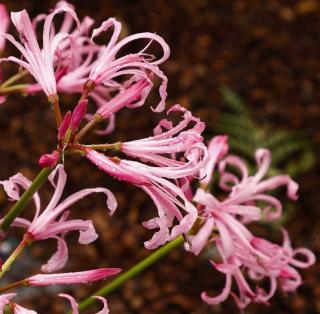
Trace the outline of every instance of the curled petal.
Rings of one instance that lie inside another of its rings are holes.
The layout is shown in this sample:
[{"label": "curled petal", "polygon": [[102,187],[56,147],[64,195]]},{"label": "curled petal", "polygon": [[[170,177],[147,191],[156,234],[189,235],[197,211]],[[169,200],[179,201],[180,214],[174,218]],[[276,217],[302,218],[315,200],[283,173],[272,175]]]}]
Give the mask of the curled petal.
[{"label": "curled petal", "polygon": [[[20,199],[20,187],[24,188],[23,189],[27,190],[31,184],[31,181],[24,176],[20,173],[16,174],[8,179],[10,180],[0,181],[0,185],[2,185],[9,198],[16,201]],[[37,216],[40,210],[40,205],[41,207],[39,194],[37,193],[38,192],[34,193],[33,198],[36,208],[36,212],[35,216]]]},{"label": "curled petal", "polygon": [[104,298],[100,296],[95,296],[93,297],[99,300],[103,303],[103,307],[101,311],[100,311],[95,314],[109,314],[109,311],[108,304],[105,298]]},{"label": "curled petal", "polygon": [[201,228],[196,235],[192,236],[190,236],[190,240],[191,240],[190,244],[186,243],[185,247],[187,251],[190,251],[196,255],[199,255],[202,250],[207,242],[212,232],[214,225],[214,220],[212,219],[207,219]]},{"label": "curled petal", "polygon": [[[292,260],[291,258],[290,263],[291,264],[296,267],[303,268],[307,268],[315,264],[316,260],[314,253],[310,250],[306,248],[300,248],[293,250]],[[305,259],[305,261],[302,261],[294,257],[297,255],[303,255]]]},{"label": "curled petal", "polygon": [[229,148],[227,143],[228,137],[226,136],[216,136],[209,142],[208,147],[209,161],[203,169],[201,169],[200,173],[201,183],[204,184],[209,184],[212,178],[214,169],[221,158],[222,159],[227,153]]},{"label": "curled petal", "polygon": [[41,266],[41,269],[43,272],[50,273],[57,271],[64,267],[68,259],[68,248],[66,243],[65,240],[59,237],[55,237],[56,240],[57,238],[57,250],[48,261],[46,264]]},{"label": "curled petal", "polygon": [[230,165],[236,168],[240,171],[242,179],[240,180],[242,181],[248,178],[248,170],[246,165],[239,157],[231,155],[229,155],[219,163],[219,169],[220,175],[224,175],[226,172],[227,174],[226,169],[228,165]]},{"label": "curled petal", "polygon": [[297,192],[299,187],[298,184],[287,175],[280,175],[268,179],[263,181],[257,185],[256,192],[257,193],[263,192],[264,191],[278,188],[280,186],[287,186],[287,196],[291,199],[296,201],[298,197]]},{"label": "curled petal", "polygon": [[265,175],[270,166],[271,162],[271,154],[269,150],[265,149],[258,149],[255,154],[256,161],[258,166],[258,171],[255,176],[254,175],[256,181],[260,181]]},{"label": "curled petal", "polygon": [[201,297],[203,301],[211,305],[216,304],[218,304],[226,300],[228,297],[230,293],[231,289],[232,279],[231,275],[226,275],[226,281],[225,286],[221,293],[218,296],[214,297],[209,297],[206,292],[202,292]]},{"label": "curled petal", "polygon": [[67,294],[61,293],[60,292],[59,296],[67,299],[70,303],[72,310],[72,314],[77,314],[79,313],[78,309],[78,305],[74,298],[71,296]]},{"label": "curled petal", "polygon": [[[78,314],[78,305],[74,298],[71,296],[70,295],[61,293],[59,296],[65,298],[70,302],[72,310],[72,314]],[[108,304],[107,303],[106,299],[100,296],[95,296],[93,297],[99,300],[103,303],[103,309],[100,311],[95,314],[109,314]]]},{"label": "curled petal", "polygon": [[91,243],[97,239],[98,238],[98,234],[97,234],[93,225],[92,221],[88,221],[88,226],[86,230],[80,230],[79,243],[83,244],[87,244]]}]

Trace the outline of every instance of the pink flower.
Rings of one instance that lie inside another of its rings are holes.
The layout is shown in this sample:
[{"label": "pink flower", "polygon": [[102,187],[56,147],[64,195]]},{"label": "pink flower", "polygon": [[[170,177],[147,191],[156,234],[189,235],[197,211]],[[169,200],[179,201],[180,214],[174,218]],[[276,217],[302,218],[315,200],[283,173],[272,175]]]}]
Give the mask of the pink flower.
[{"label": "pink flower", "polygon": [[[196,151],[191,148],[204,141],[201,134],[205,128],[205,124],[191,114],[192,113],[179,105],[175,105],[166,113],[169,114],[172,112],[179,112],[183,113],[183,119],[177,125],[173,127],[172,122],[165,119],[161,120],[157,127],[154,130],[154,136],[142,139],[121,143],[121,151],[127,155],[141,159],[143,161],[148,161],[160,166],[181,166],[189,168],[190,164],[175,160],[175,155],[179,153],[186,153],[186,158],[189,151],[192,155]],[[197,170],[193,170],[189,175],[193,175],[197,173]],[[162,156],[169,154],[169,157]],[[195,124],[191,127],[189,124]],[[205,155],[207,155],[206,149],[205,151]],[[202,164],[206,164],[207,160],[206,161]]]},{"label": "pink flower", "polygon": [[[39,195],[35,192],[34,197],[36,205],[36,212],[32,222],[22,218],[16,218],[13,225],[19,227],[27,228],[26,238],[34,240],[44,240],[50,238],[56,239],[58,244],[57,251],[46,264],[42,266],[42,271],[51,272],[61,269],[66,264],[68,257],[68,249],[65,241],[63,238],[66,233],[78,230],[80,233],[79,242],[82,244],[88,244],[94,241],[98,236],[95,231],[94,227],[91,220],[83,220],[79,219],[67,220],[69,212],[68,211],[69,207],[86,196],[93,193],[104,193],[107,197],[107,205],[111,214],[115,211],[117,204],[113,195],[108,189],[100,188],[85,189],[77,192],[67,198],[59,204],[66,182],[66,174],[62,165],[58,165],[56,169],[49,177],[51,184],[55,187],[55,191],[51,200],[45,209],[41,213],[40,200]],[[30,181],[25,178],[21,175],[16,175],[8,180],[0,183],[3,184],[8,195],[15,200],[19,199],[18,191],[20,186],[26,189],[30,186]]]},{"label": "pink flower", "polygon": [[52,97],[57,94],[56,81],[54,68],[55,60],[59,50],[59,46],[65,39],[69,37],[69,34],[61,32],[51,37],[53,19],[57,13],[66,12],[79,24],[79,22],[75,12],[69,6],[62,6],[56,9],[45,18],[43,30],[43,49],[40,48],[28,14],[26,10],[11,13],[11,19],[17,30],[18,31],[23,45],[22,45],[9,34],[3,34],[2,36],[13,44],[19,51],[22,54],[26,61],[17,58],[12,56],[0,60],[1,62],[6,61],[11,61],[17,63],[31,73],[40,85],[43,90],[48,97]]},{"label": "pink flower", "polygon": [[[6,6],[4,4],[0,3],[0,34],[4,34],[7,30],[10,22],[9,17]],[[0,50],[1,52],[4,50],[5,46],[5,38],[1,36],[0,37]]]},{"label": "pink flower", "polygon": [[[267,171],[270,164],[270,154],[267,150],[261,149],[256,152],[256,158],[258,166],[258,172],[253,176],[249,176],[246,165],[236,156],[228,156],[217,164],[217,157],[223,149],[218,145],[216,150],[211,146],[211,159],[202,172],[211,177],[214,168],[218,166],[221,176],[219,185],[229,193],[225,199],[221,201],[201,188],[198,189],[193,199],[198,205],[200,219],[202,225],[196,234],[190,237],[190,244],[186,243],[186,249],[198,255],[208,242],[215,242],[222,262],[218,263],[211,262],[215,268],[226,276],[226,283],[222,293],[215,297],[209,297],[204,291],[201,296],[203,300],[210,304],[217,304],[223,302],[231,294],[242,309],[252,302],[267,304],[275,292],[278,285],[285,291],[294,291],[302,283],[300,273],[293,267],[304,268],[311,266],[315,261],[315,257],[310,250],[303,248],[293,250],[286,232],[284,230],[284,242],[282,247],[260,238],[254,236],[244,224],[260,219],[264,216],[268,219],[280,218],[282,205],[275,197],[265,194],[268,191],[283,185],[287,186],[288,196],[292,199],[296,199],[297,184],[288,177],[284,175],[262,180]],[[267,278],[270,282],[270,289],[266,291],[258,286],[255,290],[251,287],[246,277],[257,282]],[[243,177],[239,180],[233,173],[227,171],[228,164],[236,167]],[[238,296],[231,291],[233,279],[238,287]],[[305,261],[301,261],[296,258],[297,254],[303,255]],[[258,201],[262,201],[270,205],[262,208]],[[276,212],[269,211],[271,206],[275,206]],[[231,188],[228,184],[230,181],[233,185]]]},{"label": "pink flower", "polygon": [[[226,284],[221,294],[215,297],[209,297],[205,292],[201,295],[203,300],[210,304],[217,304],[223,302],[231,293],[240,308],[244,308],[251,302],[268,304],[269,299],[273,296],[276,290],[278,283],[283,291],[290,292],[294,292],[302,283],[301,276],[294,267],[303,268],[309,267],[315,263],[315,256],[311,251],[305,248],[301,248],[293,250],[290,245],[289,239],[286,231],[283,231],[284,235],[284,241],[282,247],[261,238],[253,237],[249,247],[245,247],[242,243],[235,241],[235,249],[232,256],[227,257],[225,253],[225,248],[222,242],[222,238],[218,238],[216,241],[223,263],[217,264],[213,263],[215,268],[226,275]],[[268,277],[270,284],[269,293],[258,286],[253,290],[244,275],[245,271],[251,280],[258,282]],[[238,286],[239,296],[231,291],[231,284],[233,278]],[[298,254],[304,256],[304,260],[298,260],[295,256]]]},{"label": "pink flower", "polygon": [[[207,151],[202,142],[201,134],[205,125],[198,119],[192,116],[190,112],[177,105],[168,111],[182,111],[184,115],[182,121],[174,127],[168,120],[162,120],[154,132],[155,136],[131,142],[119,143],[120,150],[127,155],[139,158],[141,162],[124,159],[112,158],[106,156],[91,149],[86,149],[86,157],[99,168],[117,179],[129,182],[143,189],[151,198],[157,207],[159,216],[146,222],[144,226],[149,229],[159,229],[149,241],[145,242],[146,248],[153,249],[176,237],[181,234],[186,234],[191,228],[197,217],[197,210],[188,199],[180,185],[180,180],[197,175],[199,171],[207,162]],[[181,153],[185,159],[177,160],[176,156]],[[193,126],[189,126],[192,122]]]},{"label": "pink flower", "polygon": [[[97,45],[88,45],[89,41],[88,35],[95,20],[87,16],[80,22],[77,21],[76,25],[75,25],[73,16],[66,12],[63,17],[63,21],[57,32],[52,26],[51,32],[52,36],[62,33],[70,35],[66,38],[62,39],[59,45],[55,60],[57,67],[55,75],[56,77],[58,91],[64,91],[72,94],[75,93],[82,92],[83,86],[90,71],[90,66],[94,55],[101,47]],[[58,1],[54,10],[59,10],[63,8],[74,11],[74,6],[65,1]],[[42,87],[37,84],[32,84],[27,89],[28,94],[38,92]],[[33,20],[34,30],[38,23],[47,17],[42,13]]]},{"label": "pink flower", "polygon": [[[92,66],[89,76],[89,81],[93,81],[95,85],[99,85],[102,83],[106,86],[114,86],[115,84],[114,79],[117,77],[127,75],[141,76],[141,78],[149,79],[148,78],[151,72],[162,79],[162,84],[160,88],[160,92],[161,100],[155,111],[160,111],[164,109],[164,101],[167,94],[166,92],[167,78],[157,66],[168,59],[170,52],[169,47],[161,37],[152,33],[140,33],[129,36],[121,40],[117,44],[121,30],[121,24],[113,18],[110,18],[103,22],[100,27],[94,30],[91,37],[92,40],[101,33],[108,30],[112,27],[114,28],[112,36],[106,47],[101,52],[97,60]],[[116,59],[116,56],[121,49],[131,42],[140,39],[146,39],[150,41],[146,47],[137,53],[132,53]],[[157,42],[161,47],[163,51],[163,56],[156,61],[154,56],[146,53],[146,51],[152,41]]]},{"label": "pink flower", "polygon": [[[194,172],[191,167],[189,172],[187,167],[180,166],[180,172],[178,167],[153,167],[145,165],[141,163],[127,160],[114,161],[108,157],[89,148],[86,153],[86,157],[103,171],[120,180],[124,180],[136,185],[144,190],[151,198],[157,207],[159,216],[144,223],[144,226],[149,229],[159,229],[149,241],[145,242],[146,248],[153,249],[177,237],[178,235],[187,233],[191,228],[197,217],[197,210],[188,200],[182,191],[178,186],[163,177],[174,178],[179,178]],[[173,227],[175,218],[179,223]],[[181,211],[185,211],[185,217]],[[169,228],[173,228],[170,234]]]},{"label": "pink flower", "polygon": [[[283,186],[287,187],[287,196],[292,200],[296,200],[298,197],[297,192],[298,188],[298,184],[287,175],[279,175],[263,180],[262,180],[269,168],[271,163],[271,157],[270,152],[266,149],[258,149],[255,154],[258,170],[254,176],[249,176],[247,167],[241,159],[235,156],[230,155],[219,163],[219,171],[221,176],[220,183],[220,187],[227,191],[231,191],[230,195],[223,203],[224,205],[233,206],[239,204],[254,204],[257,202],[262,202],[266,204],[262,209],[264,219],[269,220],[274,220],[279,218],[282,213],[282,206],[279,200],[271,195],[267,195],[266,192],[277,188]],[[242,177],[240,181],[234,174],[227,171],[227,166],[230,165],[238,169]],[[230,183],[234,185],[231,189],[228,183]]]},{"label": "pink flower", "polygon": [[118,268],[101,268],[87,271],[76,272],[53,274],[40,274],[29,277],[25,280],[28,285],[37,286],[44,286],[54,284],[70,284],[85,283],[89,283],[103,279],[109,276],[115,275],[122,270]]}]

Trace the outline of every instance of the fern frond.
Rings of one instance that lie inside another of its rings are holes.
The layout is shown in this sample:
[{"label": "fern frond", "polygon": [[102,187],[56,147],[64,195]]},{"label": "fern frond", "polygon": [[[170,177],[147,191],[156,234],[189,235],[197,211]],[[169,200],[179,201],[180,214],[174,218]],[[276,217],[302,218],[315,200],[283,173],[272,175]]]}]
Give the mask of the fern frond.
[{"label": "fern frond", "polygon": [[249,115],[249,111],[246,104],[242,98],[230,88],[224,85],[219,88],[219,89],[221,96],[223,100],[229,107],[232,111],[242,114],[247,115]]}]

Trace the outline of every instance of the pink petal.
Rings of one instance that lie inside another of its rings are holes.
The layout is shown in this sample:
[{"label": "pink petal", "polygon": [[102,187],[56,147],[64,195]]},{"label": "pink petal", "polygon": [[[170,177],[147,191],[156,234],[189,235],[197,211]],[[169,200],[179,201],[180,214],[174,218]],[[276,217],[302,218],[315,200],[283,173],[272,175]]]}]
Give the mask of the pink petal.
[{"label": "pink petal", "polygon": [[56,271],[59,270],[64,267],[68,259],[68,248],[66,243],[65,240],[59,237],[55,237],[57,240],[57,250],[48,261],[46,264],[41,266],[41,271],[48,273],[51,273]]},{"label": "pink petal", "polygon": [[218,296],[214,297],[209,297],[206,292],[202,292],[201,295],[201,299],[205,302],[211,305],[221,303],[226,300],[230,293],[232,281],[232,279],[231,275],[226,275],[226,281],[225,286],[221,293]]},{"label": "pink petal", "polygon": [[87,244],[91,243],[97,239],[98,238],[98,234],[97,234],[93,225],[92,221],[89,221],[88,226],[86,230],[80,230],[79,243],[82,244]]},{"label": "pink petal", "polygon": [[38,313],[32,310],[27,309],[17,304],[14,304],[14,314],[36,314]]},{"label": "pink petal", "polygon": [[80,313],[78,311],[78,305],[74,298],[71,296],[67,294],[61,293],[60,292],[59,296],[65,298],[70,302],[72,310],[72,314],[76,314]]},{"label": "pink petal", "polygon": [[103,303],[103,309],[100,311],[95,314],[109,314],[109,311],[108,304],[105,298],[104,298],[100,296],[95,296],[93,297],[99,300]]},{"label": "pink petal", "polygon": [[221,158],[223,158],[227,153],[229,148],[227,142],[229,137],[225,136],[216,136],[209,142],[208,147],[209,161],[207,164],[200,172],[201,183],[204,184],[209,184],[209,183],[212,179],[214,169]]},{"label": "pink petal", "polygon": [[11,298],[15,297],[18,294],[14,293],[7,293],[9,294],[4,294],[0,295],[0,313],[4,313],[5,306],[8,304],[9,304]]},{"label": "pink petal", "polygon": [[26,279],[29,284],[33,286],[43,286],[53,284],[69,284],[84,283],[88,283],[104,279],[109,276],[115,275],[122,270],[118,268],[102,268],[86,271],[65,273],[51,274],[41,274],[32,276]]},{"label": "pink petal", "polygon": [[185,245],[186,250],[190,251],[196,255],[199,255],[202,250],[207,242],[208,242],[209,237],[211,236],[214,225],[214,220],[212,219],[207,219],[201,228],[196,235],[190,237],[191,241],[190,246],[187,242]]}]

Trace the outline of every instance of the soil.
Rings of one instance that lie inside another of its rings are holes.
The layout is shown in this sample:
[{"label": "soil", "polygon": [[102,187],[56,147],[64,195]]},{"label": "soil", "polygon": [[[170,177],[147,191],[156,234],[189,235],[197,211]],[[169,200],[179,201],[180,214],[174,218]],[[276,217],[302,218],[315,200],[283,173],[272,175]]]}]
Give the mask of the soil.
[{"label": "soil", "polygon": [[[308,131],[318,158],[320,150],[320,61],[320,2],[315,0],[284,1],[206,0],[104,1],[93,0],[89,1],[72,1],[78,8],[79,17],[90,15],[99,22],[114,15],[124,24],[124,34],[148,31],[161,35],[171,47],[171,58],[162,68],[169,78],[168,105],[178,103],[190,109],[210,126],[215,123],[225,108],[217,90],[223,83],[233,89],[247,101],[258,123],[268,123],[274,128],[283,128]],[[112,218],[105,212],[103,196],[91,196],[72,209],[72,217],[92,218],[100,237],[94,244],[86,246],[77,243],[77,235],[68,236],[70,259],[65,271],[75,271],[108,266],[119,267],[126,270],[150,253],[143,247],[143,242],[152,236],[140,224],[155,211],[154,205],[142,191],[129,185],[117,182],[95,168],[84,159],[73,157],[64,163],[69,176],[66,195],[85,187],[104,186],[114,191],[119,203],[119,208]],[[201,301],[200,292],[208,290],[212,295],[219,294],[224,284],[224,280],[210,265],[206,256],[195,257],[178,248],[142,274],[129,281],[108,297],[111,314],[155,314],[162,313],[179,314],[240,313],[231,298],[219,306],[209,306]],[[19,171],[32,179],[39,170],[37,162],[40,155],[53,150],[55,141],[54,118],[43,96],[23,97],[16,95],[11,97],[1,106],[0,123],[1,136],[0,147],[1,157],[0,180],[5,179]],[[319,191],[320,167],[318,162],[312,170],[298,178],[300,189],[299,209],[286,225],[296,247],[305,246],[311,248],[319,258],[320,244],[316,237],[320,232],[320,195]],[[319,261],[315,266],[303,272],[304,283],[295,294],[286,295],[278,291],[269,305],[251,305],[244,312],[249,314],[278,313],[320,313]],[[107,141],[140,138],[151,133],[154,126],[164,116],[154,114],[146,104],[143,109],[123,110],[117,118],[117,128]],[[57,289],[28,289],[22,295],[21,303],[42,313],[52,314],[65,312],[65,302],[56,297]],[[22,278],[26,271],[36,273],[41,262],[45,261],[55,249],[55,243],[48,241],[34,245],[18,262],[11,277]],[[26,8],[31,17],[54,6],[55,1],[4,1],[12,12]],[[79,301],[105,283],[99,282],[88,286],[76,286],[63,291],[72,293]],[[52,190],[48,184],[41,189],[44,204],[50,197]],[[63,96],[61,102],[65,104],[64,110],[74,105],[74,97]],[[4,212],[9,206],[5,194],[0,192],[0,205]],[[4,65],[7,72],[15,73],[18,68],[14,65]],[[93,134],[87,138],[88,143],[102,141]],[[149,106],[159,99],[155,90],[149,101]],[[270,240],[279,241],[280,234],[268,234]],[[17,241],[22,234],[12,233],[12,241]]]}]

